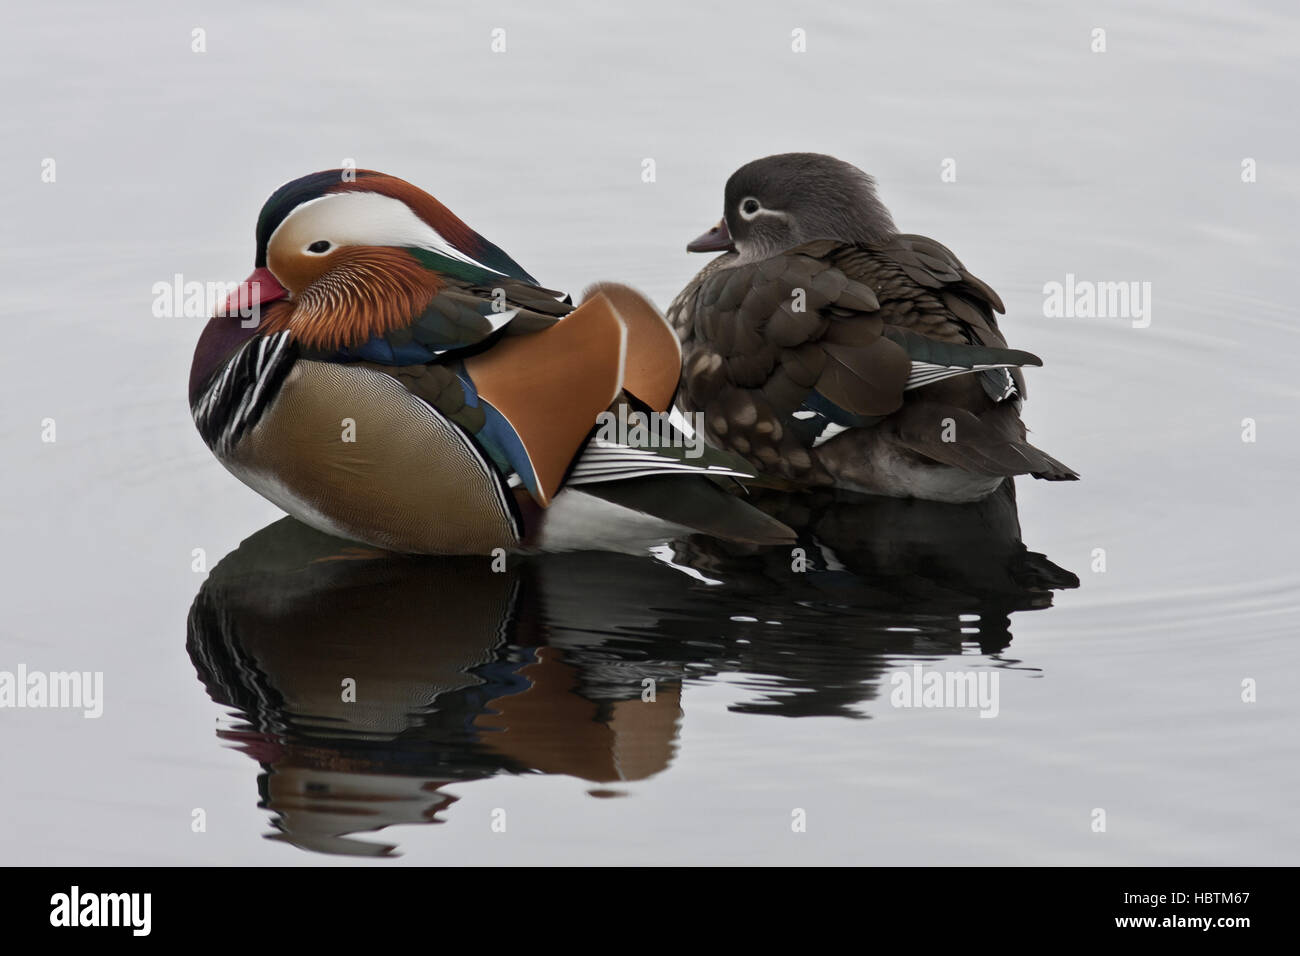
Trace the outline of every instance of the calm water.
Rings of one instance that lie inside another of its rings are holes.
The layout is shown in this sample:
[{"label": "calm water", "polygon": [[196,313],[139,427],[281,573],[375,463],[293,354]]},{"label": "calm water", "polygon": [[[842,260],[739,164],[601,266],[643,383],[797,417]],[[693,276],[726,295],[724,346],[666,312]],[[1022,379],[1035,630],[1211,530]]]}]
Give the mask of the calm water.
[{"label": "calm water", "polygon": [[[661,2],[628,22],[595,2],[544,14],[522,5],[346,8],[246,5],[218,15],[144,4],[135,20],[91,3],[24,8],[5,28],[0,70],[10,94],[0,115],[7,346],[0,354],[4,472],[0,669],[103,671],[104,713],[1,709],[0,859],[17,863],[511,863],[1297,863],[1297,613],[1298,319],[1293,301],[1300,140],[1286,110],[1297,96],[1300,19],[1286,4],[881,5],[866,13],[769,3],[720,8]],[[873,171],[900,227],[940,238],[1004,296],[1011,344],[1043,355],[1024,414],[1038,444],[1085,476],[1071,485],[1027,482],[974,508],[826,497],[760,502],[800,529],[809,567],[794,575],[788,554],[744,554],[695,540],[668,544],[654,557],[566,554],[515,562],[501,575],[475,559],[372,559],[299,527],[224,472],[200,443],[184,401],[189,358],[202,319],[152,317],[154,282],[239,279],[250,269],[255,212],[279,182],[351,158],[423,185],[551,286],[576,290],[601,277],[631,281],[664,305],[704,261],[681,247],[718,217],[724,178],[746,159],[795,148],[831,152]],[[1043,285],[1078,280],[1151,282],[1151,320],[1044,317]],[[921,671],[997,676],[997,710],[893,707],[893,679]],[[357,680],[357,703],[339,702],[339,674]],[[807,53],[790,52],[793,28],[807,30]],[[1094,27],[1107,30],[1106,53],[1089,51]],[[206,53],[191,52],[193,28],[206,29]],[[495,27],[506,29],[506,53],[490,52]]]}]

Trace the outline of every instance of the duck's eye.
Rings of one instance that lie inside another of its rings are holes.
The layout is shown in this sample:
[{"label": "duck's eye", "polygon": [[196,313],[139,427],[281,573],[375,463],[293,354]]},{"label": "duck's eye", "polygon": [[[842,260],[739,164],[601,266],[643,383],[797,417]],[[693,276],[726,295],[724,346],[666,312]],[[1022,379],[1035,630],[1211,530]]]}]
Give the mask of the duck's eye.
[{"label": "duck's eye", "polygon": [[307,247],[306,251],[311,253],[320,254],[327,252],[331,247],[331,243],[324,240],[319,240],[312,243]]},{"label": "duck's eye", "polygon": [[753,198],[746,198],[741,203],[740,208],[742,215],[747,218],[751,218],[758,213],[761,208],[760,202]]}]

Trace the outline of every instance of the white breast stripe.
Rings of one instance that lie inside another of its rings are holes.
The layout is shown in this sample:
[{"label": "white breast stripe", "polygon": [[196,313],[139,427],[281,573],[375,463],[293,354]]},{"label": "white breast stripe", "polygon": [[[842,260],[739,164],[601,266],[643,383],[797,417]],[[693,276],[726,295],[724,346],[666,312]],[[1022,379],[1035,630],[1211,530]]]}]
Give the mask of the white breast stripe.
[{"label": "white breast stripe", "polygon": [[194,405],[193,416],[200,432],[213,448],[224,454],[229,452],[234,443],[261,413],[268,387],[284,370],[280,367],[292,334],[287,331],[249,341],[229,361],[223,371]]},{"label": "white breast stripe", "polygon": [[273,336],[274,346],[268,359],[265,355],[265,344],[259,357],[257,383],[254,389],[250,403],[250,407],[256,407],[259,399],[265,387],[268,377],[265,373],[268,365],[273,365],[275,360],[287,344],[290,334],[286,331]]}]

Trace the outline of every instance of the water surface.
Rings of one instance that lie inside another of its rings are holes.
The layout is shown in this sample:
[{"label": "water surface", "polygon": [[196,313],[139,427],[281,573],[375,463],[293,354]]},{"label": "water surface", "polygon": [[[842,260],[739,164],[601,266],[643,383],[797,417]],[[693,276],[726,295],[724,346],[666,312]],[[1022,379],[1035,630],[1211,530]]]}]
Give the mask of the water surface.
[{"label": "water surface", "polygon": [[[236,4],[219,13],[143,4],[136,19],[99,4],[50,4],[13,13],[2,43],[5,279],[3,589],[0,668],[103,671],[106,709],[97,721],[69,711],[0,710],[6,766],[0,857],[22,863],[890,863],[1296,863],[1297,589],[1296,261],[1297,135],[1284,109],[1296,96],[1298,18],[1287,4],[939,4],[718,6],[668,2],[627,15],[601,4],[571,4],[566,15],[517,5],[319,6]],[[1029,482],[974,509],[859,501],[765,502],[804,530],[811,566],[792,574],[788,554],[741,554],[700,541],[675,542],[657,557],[562,555],[515,562],[504,576],[462,559],[375,560],[303,531],[217,466],[194,432],[184,400],[190,353],[203,320],[152,316],[154,282],[239,279],[250,269],[256,209],[280,182],[349,158],[423,185],[551,286],[577,291],[598,278],[634,282],[664,306],[702,263],[680,250],[718,216],[724,178],[747,159],[792,148],[832,152],[873,172],[901,228],[938,237],[1003,295],[1010,342],[1043,356],[1024,414],[1037,444],[1084,474],[1074,485]],[[1152,320],[1044,317],[1043,285],[1066,278],[1152,283]],[[997,673],[999,713],[891,706],[891,679],[920,663],[927,671]],[[343,671],[364,691],[353,706],[337,700]],[[807,53],[790,52],[793,28],[807,30]],[[1093,28],[1107,29],[1106,53],[1089,50]],[[494,27],[506,29],[507,52],[489,50]],[[191,52],[193,28],[206,29],[206,53]],[[40,181],[44,158],[56,159],[56,182]]]}]

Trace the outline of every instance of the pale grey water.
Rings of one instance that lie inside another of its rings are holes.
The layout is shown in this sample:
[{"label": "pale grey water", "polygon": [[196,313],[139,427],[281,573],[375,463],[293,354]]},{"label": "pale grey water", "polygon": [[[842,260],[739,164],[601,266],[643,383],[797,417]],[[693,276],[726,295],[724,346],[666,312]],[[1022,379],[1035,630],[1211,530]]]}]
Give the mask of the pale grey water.
[{"label": "pale grey water", "polygon": [[[495,633],[493,613],[460,627],[466,588],[453,572],[422,566],[412,591],[434,620],[427,644],[379,597],[372,631],[327,651],[417,681],[392,688],[409,706],[367,716],[374,736],[401,730],[382,721],[438,710],[483,662],[536,646],[549,679],[578,679],[516,717],[492,761],[431,733],[396,751],[413,768],[399,785],[418,821],[435,782],[457,799],[430,825],[400,825],[362,839],[397,845],[403,862],[1296,864],[1297,599],[1295,471],[1300,462],[1294,284],[1300,169],[1294,120],[1300,16],[1286,3],[796,5],[660,3],[625,13],[596,2],[543,11],[529,6],[241,4],[199,16],[178,5],[47,4],[9,13],[1,55],[6,347],[0,355],[4,464],[1,668],[104,671],[106,704],[98,721],[67,711],[1,710],[0,859],[13,863],[337,863],[349,860],[266,840],[274,813],[258,806],[258,764],[220,740],[246,724],[206,696],[186,649],[187,615],[205,576],[191,571],[192,549],[205,548],[210,566],[280,514],[216,465],[192,428],[184,396],[198,319],[153,319],[151,285],[172,278],[238,280],[251,268],[253,219],[278,183],[349,158],[422,185],[551,286],[576,290],[601,277],[634,282],[663,306],[703,262],[681,248],[718,217],[724,178],[749,158],[792,149],[830,152],[874,172],[900,227],[939,238],[1004,296],[1008,338],[1047,362],[1031,372],[1026,418],[1039,445],[1084,474],[1077,484],[1019,484],[1024,542],[1083,579],[1049,608],[1011,614],[1008,643],[955,636],[950,604],[879,575],[817,597],[736,577],[712,588],[655,562],[544,563],[524,584],[504,650],[446,635]],[[938,669],[997,669],[1000,715],[890,707],[888,676],[918,660]],[[1066,277],[1152,283],[1153,321],[1043,317],[1043,286]],[[656,676],[667,710],[629,730],[609,716],[609,689]],[[374,785],[353,763],[311,750],[304,775]],[[320,717],[308,689],[271,675],[278,692]],[[309,640],[284,652],[291,673],[318,662]],[[294,737],[272,705],[259,731]],[[1107,29],[1107,53],[1089,52],[1092,28]],[[207,53],[190,52],[192,28],[207,29]],[[791,29],[807,30],[807,53],[790,52]],[[791,809],[807,810],[807,833],[791,833]],[[1092,808],[1107,810],[1107,833],[1090,831]],[[207,833],[190,832],[192,809],[207,811]],[[1257,160],[1258,182],[1241,182],[1243,158]],[[507,52],[489,50],[494,27],[506,29]],[[939,181],[946,157],[957,159],[957,182]],[[56,159],[57,182],[40,182],[44,158]],[[57,421],[57,442],[40,442],[44,418]],[[1258,702],[1241,702],[1245,678],[1258,681]],[[1256,420],[1258,441],[1242,442],[1242,419]],[[496,808],[508,813],[507,833],[490,830]],[[644,158],[656,160],[656,182],[640,181]]]}]

